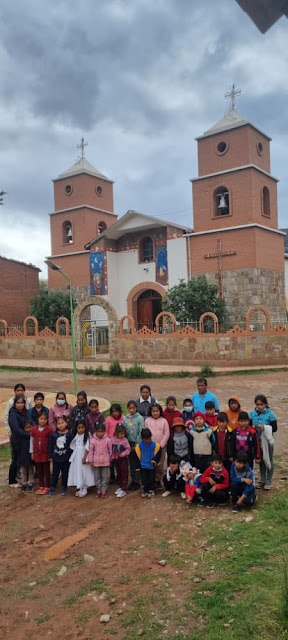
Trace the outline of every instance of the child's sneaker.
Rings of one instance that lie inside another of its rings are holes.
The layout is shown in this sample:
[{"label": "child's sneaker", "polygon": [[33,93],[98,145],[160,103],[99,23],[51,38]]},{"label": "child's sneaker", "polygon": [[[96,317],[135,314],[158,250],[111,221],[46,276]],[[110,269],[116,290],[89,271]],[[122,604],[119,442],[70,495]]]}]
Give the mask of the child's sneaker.
[{"label": "child's sneaker", "polygon": [[115,492],[114,492],[116,496],[118,495],[121,490],[120,486]]},{"label": "child's sneaker", "polygon": [[182,500],[186,500],[186,496],[185,492],[182,492],[180,493]]},{"label": "child's sneaker", "polygon": [[60,495],[62,496],[66,496],[67,494],[67,488],[63,487],[61,490],[61,494]]},{"label": "child's sneaker", "polygon": [[107,492],[106,490],[102,490],[101,494],[101,498],[103,499],[107,498]]},{"label": "child's sneaker", "polygon": [[33,485],[28,485],[26,491],[29,493],[33,492]]},{"label": "child's sneaker", "polygon": [[263,489],[267,491],[271,490],[272,489],[272,485],[267,483],[265,485],[264,483]]},{"label": "child's sneaker", "polygon": [[42,495],[44,492],[44,487],[39,487],[38,490],[37,489],[35,493],[38,495]]},{"label": "child's sneaker", "polygon": [[45,495],[49,493],[49,489],[48,487],[44,487],[42,490],[42,494]]},{"label": "child's sneaker", "polygon": [[28,487],[26,487],[28,486],[24,484],[21,486],[21,490],[22,492],[26,492]]},{"label": "child's sneaker", "polygon": [[143,492],[141,496],[143,498],[149,497],[148,496],[149,494],[147,492]]},{"label": "child's sneaker", "polygon": [[171,491],[167,491],[169,490],[165,491],[162,495],[163,498],[164,496],[164,498],[169,496],[170,494],[171,496]]},{"label": "child's sneaker", "polygon": [[148,496],[148,498],[152,498],[155,497],[155,491],[151,491],[153,490],[149,491]]},{"label": "child's sneaker", "polygon": [[203,507],[204,505],[204,500],[202,496],[199,496],[197,500],[197,503],[196,503],[198,507]]},{"label": "child's sneaker", "polygon": [[234,505],[232,509],[232,513],[239,513],[240,511],[240,507],[238,505]]},{"label": "child's sneaker", "polygon": [[48,490],[47,497],[52,498],[50,497],[54,497],[55,493],[55,490],[52,488],[51,488]]},{"label": "child's sneaker", "polygon": [[123,498],[122,497],[126,496],[126,491],[125,491],[121,489],[120,490],[117,494],[118,499],[119,498]]},{"label": "child's sneaker", "polygon": [[96,496],[94,497],[99,498],[102,496],[102,491],[101,490],[97,490]]},{"label": "child's sneaker", "polygon": [[213,509],[215,507],[215,503],[211,503],[206,505],[206,509]]}]

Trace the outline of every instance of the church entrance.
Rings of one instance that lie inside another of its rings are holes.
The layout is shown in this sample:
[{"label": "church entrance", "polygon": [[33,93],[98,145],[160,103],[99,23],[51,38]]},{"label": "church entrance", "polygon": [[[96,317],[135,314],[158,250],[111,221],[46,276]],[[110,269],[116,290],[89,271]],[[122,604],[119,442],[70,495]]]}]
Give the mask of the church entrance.
[{"label": "church entrance", "polygon": [[103,354],[109,352],[109,324],[107,311],[103,307],[96,305],[89,305],[84,311],[81,317],[82,349],[82,356],[96,358],[97,355]]},{"label": "church entrance", "polygon": [[162,310],[162,298],[160,294],[154,290],[150,289],[145,291],[141,293],[137,300],[137,330],[141,329],[143,326],[147,326],[149,329],[154,330],[155,326],[155,320],[157,316]]}]

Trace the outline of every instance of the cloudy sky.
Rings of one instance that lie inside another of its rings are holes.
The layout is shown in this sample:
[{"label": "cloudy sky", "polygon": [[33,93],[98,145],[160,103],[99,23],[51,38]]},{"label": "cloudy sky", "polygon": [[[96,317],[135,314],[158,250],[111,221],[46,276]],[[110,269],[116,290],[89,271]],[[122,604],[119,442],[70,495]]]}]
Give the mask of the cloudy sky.
[{"label": "cloudy sky", "polygon": [[86,158],[105,174],[115,180],[115,210],[121,216],[130,208],[192,226],[190,178],[197,175],[196,146],[194,139],[218,120],[229,106],[223,96],[233,81],[243,89],[236,107],[243,115],[273,138],[272,155],[272,173],[279,177],[279,213],[281,226],[288,226],[287,210],[288,206],[288,82],[288,22],[284,17],[263,36],[234,0],[85,0],[56,0],[46,3],[35,0],[2,0],[0,8],[0,128],[1,132],[0,161],[1,171],[0,188],[8,192],[0,212],[0,255],[33,263],[42,268],[44,256],[50,254],[49,211],[53,211],[53,187],[51,180],[77,160],[77,145],[83,135],[88,142]]}]

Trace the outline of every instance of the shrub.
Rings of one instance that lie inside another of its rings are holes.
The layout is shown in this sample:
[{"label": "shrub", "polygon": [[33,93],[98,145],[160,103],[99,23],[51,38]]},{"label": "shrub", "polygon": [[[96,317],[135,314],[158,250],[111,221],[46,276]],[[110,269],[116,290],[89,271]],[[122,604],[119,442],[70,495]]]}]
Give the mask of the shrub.
[{"label": "shrub", "polygon": [[203,364],[200,371],[200,376],[207,377],[207,378],[216,376],[216,374],[213,369],[208,362],[207,362]]},{"label": "shrub", "polygon": [[124,372],[124,376],[128,378],[142,378],[146,376],[146,372],[143,366],[140,365],[136,363],[131,367],[127,368]]},{"label": "shrub", "polygon": [[94,375],[94,369],[91,367],[85,367],[84,371],[85,375],[92,375],[90,376]]},{"label": "shrub", "polygon": [[118,360],[114,360],[111,364],[109,368],[109,375],[112,376],[123,376],[123,371],[119,361]]}]

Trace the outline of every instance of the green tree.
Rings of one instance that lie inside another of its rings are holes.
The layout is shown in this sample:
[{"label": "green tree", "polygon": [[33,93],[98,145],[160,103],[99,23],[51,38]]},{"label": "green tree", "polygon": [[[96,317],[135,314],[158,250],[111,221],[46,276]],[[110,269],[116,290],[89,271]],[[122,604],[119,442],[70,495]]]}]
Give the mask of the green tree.
[{"label": "green tree", "polygon": [[227,309],[224,300],[218,297],[218,287],[208,283],[205,276],[200,276],[187,282],[182,279],[179,284],[171,288],[167,293],[163,301],[163,310],[173,313],[177,321],[182,321],[194,322],[198,321],[203,312],[214,312],[217,316],[221,325],[227,318]]},{"label": "green tree", "polygon": [[[41,291],[37,296],[30,300],[30,314],[36,317],[40,327],[48,326],[50,329],[55,330],[55,325],[56,321],[60,316],[64,316],[70,321],[70,299],[68,293]],[[76,308],[76,302],[73,298],[73,308]]]}]

